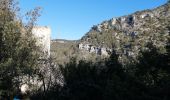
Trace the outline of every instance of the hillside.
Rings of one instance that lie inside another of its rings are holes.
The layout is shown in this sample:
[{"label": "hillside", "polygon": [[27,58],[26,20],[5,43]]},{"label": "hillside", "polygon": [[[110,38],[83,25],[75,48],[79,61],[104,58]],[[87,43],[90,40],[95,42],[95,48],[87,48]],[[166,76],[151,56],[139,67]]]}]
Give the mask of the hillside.
[{"label": "hillside", "polygon": [[167,43],[167,38],[169,38],[170,31],[170,3],[167,3],[163,5],[154,9],[141,11],[136,12],[132,14],[116,18],[113,18],[109,20],[103,21],[101,24],[95,25],[91,28],[89,32],[88,32],[79,40],[72,42],[74,41],[64,41],[66,42],[58,41],[52,41],[51,48],[52,52],[53,52],[52,56],[61,60],[57,60],[58,62],[62,61],[66,61],[70,59],[72,57],[76,57],[79,59],[83,59],[95,61],[101,58],[109,57],[109,56],[114,49],[119,56],[119,59],[121,62],[126,64],[130,61],[135,60],[138,55],[139,55],[139,51],[148,50],[147,43],[151,43],[157,47],[161,51],[159,52],[164,52],[164,47]]},{"label": "hillside", "polygon": [[76,44],[76,41],[65,40],[59,39],[55,39],[57,40],[52,40],[51,43],[51,54],[53,58],[54,58],[56,62],[61,62],[58,64],[64,64],[64,62],[68,62],[72,56],[73,57],[76,56],[76,52],[79,52],[76,50],[78,50],[76,46],[77,42]]}]

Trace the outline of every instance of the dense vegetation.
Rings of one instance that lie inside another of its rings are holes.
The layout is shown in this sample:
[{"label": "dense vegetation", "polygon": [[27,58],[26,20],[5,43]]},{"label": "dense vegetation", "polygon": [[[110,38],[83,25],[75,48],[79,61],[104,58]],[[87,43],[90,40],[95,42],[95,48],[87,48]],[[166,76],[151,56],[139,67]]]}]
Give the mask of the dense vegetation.
[{"label": "dense vegetation", "polygon": [[26,76],[33,77],[35,74],[37,67],[38,63],[38,59],[40,56],[39,48],[36,44],[36,40],[33,36],[31,31],[35,23],[36,18],[38,15],[38,9],[36,9],[31,12],[27,13],[27,18],[29,18],[27,25],[23,23],[21,17],[17,14],[19,14],[19,7],[17,6],[17,2],[14,1],[16,0],[0,0],[0,99],[8,98],[13,96],[14,95],[19,92],[19,89],[23,80],[25,75]]},{"label": "dense vegetation", "polygon": [[59,84],[54,84],[44,96],[41,92],[37,95],[35,95],[31,98],[36,99],[61,100],[170,100],[170,69],[169,58],[170,55],[169,48],[170,50],[169,43],[166,48],[167,52],[165,53],[160,53],[152,44],[148,44],[148,47],[151,49],[141,53],[142,55],[138,58],[139,62],[137,62],[125,67],[120,64],[118,60],[118,56],[113,52],[111,57],[105,61],[105,65],[102,66],[98,64],[95,64],[91,62],[81,61],[77,64],[76,60],[74,59],[64,67],[62,65],[60,68],[61,72],[64,77],[64,86],[57,85]]}]

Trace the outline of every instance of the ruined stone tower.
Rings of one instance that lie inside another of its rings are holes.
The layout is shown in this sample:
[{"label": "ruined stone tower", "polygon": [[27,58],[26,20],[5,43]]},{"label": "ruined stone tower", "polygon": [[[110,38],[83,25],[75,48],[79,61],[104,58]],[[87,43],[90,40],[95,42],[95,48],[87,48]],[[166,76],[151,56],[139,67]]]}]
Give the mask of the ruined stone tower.
[{"label": "ruined stone tower", "polygon": [[46,26],[37,26],[35,27],[34,27],[32,31],[35,36],[37,39],[37,45],[41,47],[43,52],[47,54],[49,57],[50,53],[50,42],[51,38],[50,40],[51,31],[50,27]]}]

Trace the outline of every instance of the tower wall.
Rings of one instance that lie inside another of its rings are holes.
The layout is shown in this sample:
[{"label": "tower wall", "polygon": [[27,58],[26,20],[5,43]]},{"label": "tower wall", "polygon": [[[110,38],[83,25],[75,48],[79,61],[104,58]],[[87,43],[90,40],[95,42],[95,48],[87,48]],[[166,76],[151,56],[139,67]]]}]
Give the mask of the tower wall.
[{"label": "tower wall", "polygon": [[34,34],[37,39],[37,45],[41,47],[43,52],[46,53],[48,54],[46,55],[50,55],[50,44],[51,38],[50,40],[51,31],[50,27],[44,26],[37,26],[33,28],[32,33]]}]

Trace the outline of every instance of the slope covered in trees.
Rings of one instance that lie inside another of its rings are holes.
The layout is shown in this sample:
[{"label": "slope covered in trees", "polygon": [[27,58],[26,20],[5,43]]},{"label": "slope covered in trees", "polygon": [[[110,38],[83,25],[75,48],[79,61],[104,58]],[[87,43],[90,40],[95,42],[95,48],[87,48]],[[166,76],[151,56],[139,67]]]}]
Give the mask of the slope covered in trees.
[{"label": "slope covered in trees", "polygon": [[[99,56],[94,53],[91,53],[87,50],[80,49],[77,53],[77,58],[81,61],[77,63],[75,58],[63,67],[61,67],[61,71],[64,78],[64,85],[61,87],[55,84],[47,94],[44,98],[64,100],[70,99],[71,100],[97,100],[95,99],[104,100],[166,100],[170,99],[169,94],[170,77],[169,52],[170,15],[170,6],[169,2],[166,4],[151,10],[140,11],[133,14],[117,18],[111,19],[93,27],[82,39],[77,41],[77,45],[83,43],[81,44],[92,46],[108,48],[111,48],[113,52],[109,58],[102,59],[102,56]],[[97,62],[93,61],[97,60]]]},{"label": "slope covered in trees", "polygon": [[[24,79],[29,78],[23,82],[31,84],[25,94],[21,94],[20,99],[26,99],[24,95],[28,97],[32,100],[169,100],[170,98],[170,50],[170,39],[169,35],[170,31],[169,8],[170,8],[169,3],[166,4],[153,10],[138,12],[134,14],[104,22],[100,25],[94,26],[90,32],[80,40],[71,42],[67,41],[53,41],[52,53],[54,57],[61,56],[60,53],[70,58],[73,53],[75,58],[68,60],[67,58],[67,63],[58,64],[60,60],[43,58],[39,48],[36,44],[36,40],[33,36],[31,31],[35,24],[36,18],[38,15],[38,8],[26,14],[29,20],[27,24],[24,24],[18,15],[19,10],[15,1],[16,0],[1,0],[0,3],[0,99],[13,99],[14,95],[16,96],[20,93],[20,89]],[[89,43],[94,46],[101,45],[101,46],[111,48],[111,52],[110,57],[103,59],[99,56],[93,53],[87,56],[82,55],[88,53],[87,51],[79,51],[76,45],[78,43]],[[135,57],[127,55],[121,52],[134,52]],[[30,83],[27,81],[32,81],[35,77],[37,86]],[[56,50],[55,44],[56,45],[62,50]],[[82,56],[87,59],[80,60]],[[113,26],[108,22],[112,21]],[[63,47],[67,45],[67,49]],[[90,57],[95,57],[96,55],[97,59]]]},{"label": "slope covered in trees", "polygon": [[144,52],[141,52],[141,56],[137,58],[138,62],[133,63],[126,69],[118,60],[118,56],[114,51],[111,56],[111,57],[105,60],[105,65],[102,66],[97,63],[95,63],[84,61],[80,61],[78,64],[74,58],[73,60],[64,66],[66,67],[60,66],[61,72],[64,78],[64,83],[61,87],[58,83],[52,85],[48,92],[44,95],[40,92],[32,97],[32,99],[39,100],[43,99],[48,100],[104,100],[170,100],[170,79],[169,48],[169,43],[166,47],[166,53],[161,53],[156,47],[149,43],[148,46],[151,49]]},{"label": "slope covered in trees", "polygon": [[[77,58],[81,60],[82,59],[93,61],[98,61],[98,59],[103,59],[103,55],[104,56],[111,53],[110,52],[111,50],[115,50],[118,55],[120,60],[122,64],[127,64],[133,60],[134,61],[135,61],[140,51],[142,51],[149,48],[146,47],[149,42],[151,42],[158,48],[163,52],[163,49],[167,43],[167,39],[169,36],[170,10],[170,3],[167,2],[167,3],[158,7],[153,9],[135,12],[135,13],[115,18],[114,18],[104,21],[101,23],[92,27],[89,32],[86,33],[81,39],[76,41],[76,44],[73,44],[73,46],[78,48],[72,49]],[[63,59],[71,58],[69,54],[70,50],[65,50],[65,55],[62,53],[65,57],[61,58]],[[58,45],[54,43],[52,43],[53,50],[55,50],[60,49],[55,45]],[[60,59],[59,57],[55,56],[54,55],[55,58]]]}]

